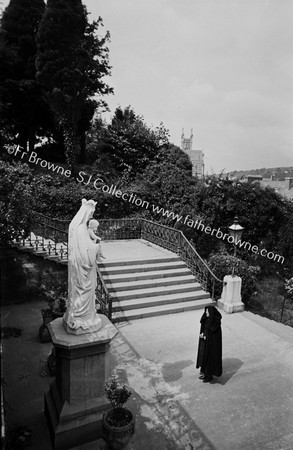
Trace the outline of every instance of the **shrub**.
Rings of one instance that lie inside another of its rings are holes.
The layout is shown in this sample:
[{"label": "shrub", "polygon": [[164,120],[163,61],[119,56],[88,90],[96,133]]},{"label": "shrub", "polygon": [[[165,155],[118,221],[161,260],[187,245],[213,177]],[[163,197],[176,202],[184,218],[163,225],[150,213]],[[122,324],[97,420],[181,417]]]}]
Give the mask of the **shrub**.
[{"label": "shrub", "polygon": [[2,244],[6,244],[16,238],[23,237],[23,238],[27,237],[30,229],[30,213],[33,203],[33,199],[31,191],[31,184],[32,176],[29,167],[25,164],[15,163],[11,164],[7,162],[0,161],[0,176],[1,180],[0,191],[0,241]]},{"label": "shrub", "polygon": [[286,293],[289,298],[293,299],[293,277],[289,278],[291,279],[286,279],[285,282],[285,289]]},{"label": "shrub", "polygon": [[110,402],[112,407],[114,410],[119,409],[121,409],[123,406],[128,400],[132,394],[131,390],[125,384],[122,386],[120,385],[116,376],[114,375],[113,374],[109,381],[106,382],[104,387],[105,389],[106,396]]},{"label": "shrub", "polygon": [[[253,293],[256,292],[256,284],[257,276],[261,269],[257,266],[250,266],[243,260],[231,255],[227,254],[217,254],[209,258],[208,263],[209,267],[213,272],[219,279],[223,279],[224,276],[232,274],[233,269],[234,265],[235,267],[234,275],[241,277],[242,281],[242,288],[241,292],[242,298],[243,303],[247,303],[250,299]],[[220,297],[221,293],[222,286],[216,284],[215,293],[216,297]]]}]

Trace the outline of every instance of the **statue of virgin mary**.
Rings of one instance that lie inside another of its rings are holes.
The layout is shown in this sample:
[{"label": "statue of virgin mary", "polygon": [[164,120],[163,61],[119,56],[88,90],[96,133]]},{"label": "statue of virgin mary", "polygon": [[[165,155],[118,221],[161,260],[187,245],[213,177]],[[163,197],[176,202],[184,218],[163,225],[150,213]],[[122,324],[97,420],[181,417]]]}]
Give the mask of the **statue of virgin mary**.
[{"label": "statue of virgin mary", "polygon": [[67,310],[63,318],[64,327],[68,333],[75,334],[82,334],[96,331],[102,327],[102,321],[95,308],[95,293],[97,282],[97,277],[96,258],[100,247],[90,238],[87,227],[87,223],[92,217],[95,210],[96,201],[83,199],[81,207],[69,225],[68,244],[68,303]]}]

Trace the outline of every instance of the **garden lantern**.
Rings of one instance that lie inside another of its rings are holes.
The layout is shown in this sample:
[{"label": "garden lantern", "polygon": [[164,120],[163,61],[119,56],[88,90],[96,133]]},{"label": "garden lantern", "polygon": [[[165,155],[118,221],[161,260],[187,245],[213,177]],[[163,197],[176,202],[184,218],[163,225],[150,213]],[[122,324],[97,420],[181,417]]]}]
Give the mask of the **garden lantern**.
[{"label": "garden lantern", "polygon": [[[236,257],[236,246],[238,242],[241,238],[244,228],[239,223],[238,218],[239,217],[235,216],[233,224],[229,227],[228,226],[230,236],[234,237],[233,238],[234,244],[234,257]],[[234,276],[235,266],[235,262],[234,262],[232,274],[232,276]]]}]

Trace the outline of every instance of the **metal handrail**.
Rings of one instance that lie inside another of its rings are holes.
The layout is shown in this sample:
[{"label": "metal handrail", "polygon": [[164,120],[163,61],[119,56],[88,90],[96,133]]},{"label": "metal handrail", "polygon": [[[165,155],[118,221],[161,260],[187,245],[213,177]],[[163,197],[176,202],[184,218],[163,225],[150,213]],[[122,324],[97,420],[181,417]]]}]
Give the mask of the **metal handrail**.
[{"label": "metal handrail", "polygon": [[[215,281],[223,285],[227,283],[217,278],[207,264],[201,257],[191,243],[187,239],[182,230],[180,230],[145,219],[141,219],[142,223],[142,237],[144,237],[148,240],[152,240],[153,236],[153,242],[158,244],[167,249],[175,252],[179,254],[181,258],[185,261],[196,278],[206,291],[208,288],[208,275],[211,277],[211,295],[214,300]],[[170,235],[173,235],[176,239],[172,242],[166,242],[163,236],[156,236],[154,233],[151,237],[151,230],[145,230],[144,224],[148,224],[161,230],[164,230],[162,234]],[[184,253],[183,248],[183,241],[192,252],[196,260],[191,261]]]},{"label": "metal handrail", "polygon": [[220,280],[212,271],[205,261],[202,258],[191,243],[186,237],[182,231],[183,230],[179,230],[181,234],[182,237],[192,249],[193,251],[197,256],[197,257],[205,267],[213,278],[217,281],[224,284],[228,284],[223,280]]},{"label": "metal handrail", "polygon": [[[100,308],[103,313],[111,320],[112,316],[112,298],[109,293],[108,289],[103,278],[102,274],[98,265],[97,266],[97,279],[96,298],[97,298],[100,305]],[[99,289],[99,282],[101,283],[102,288],[100,293]]]}]

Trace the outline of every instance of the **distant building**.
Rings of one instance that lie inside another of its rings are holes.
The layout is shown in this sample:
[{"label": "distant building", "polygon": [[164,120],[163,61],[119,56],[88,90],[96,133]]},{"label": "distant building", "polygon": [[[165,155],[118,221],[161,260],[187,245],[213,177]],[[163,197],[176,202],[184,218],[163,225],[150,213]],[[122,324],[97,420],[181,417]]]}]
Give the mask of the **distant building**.
[{"label": "distant building", "polygon": [[252,175],[248,174],[247,177],[247,181],[253,182],[254,181],[260,181],[264,178],[260,175]]},{"label": "distant building", "polygon": [[293,177],[286,177],[284,181],[276,180],[271,177],[271,179],[267,179],[263,178],[261,181],[261,184],[263,187],[268,186],[272,188],[278,193],[285,197],[293,200]]},{"label": "distant building", "polygon": [[285,180],[276,180],[276,178],[275,173],[273,173],[270,178],[264,178],[260,175],[252,175],[248,174],[246,178],[247,182],[252,182],[256,181],[260,182],[261,186],[265,187],[268,186],[272,188],[278,193],[283,196],[290,199],[293,199],[293,177],[286,177]]},{"label": "distant building", "polygon": [[181,141],[181,148],[184,152],[188,154],[192,163],[192,175],[197,177],[202,178],[204,174],[204,156],[203,149],[201,148],[197,149],[193,149],[193,130],[191,130],[191,133],[190,138],[185,138],[184,135],[184,129],[182,130]]}]

